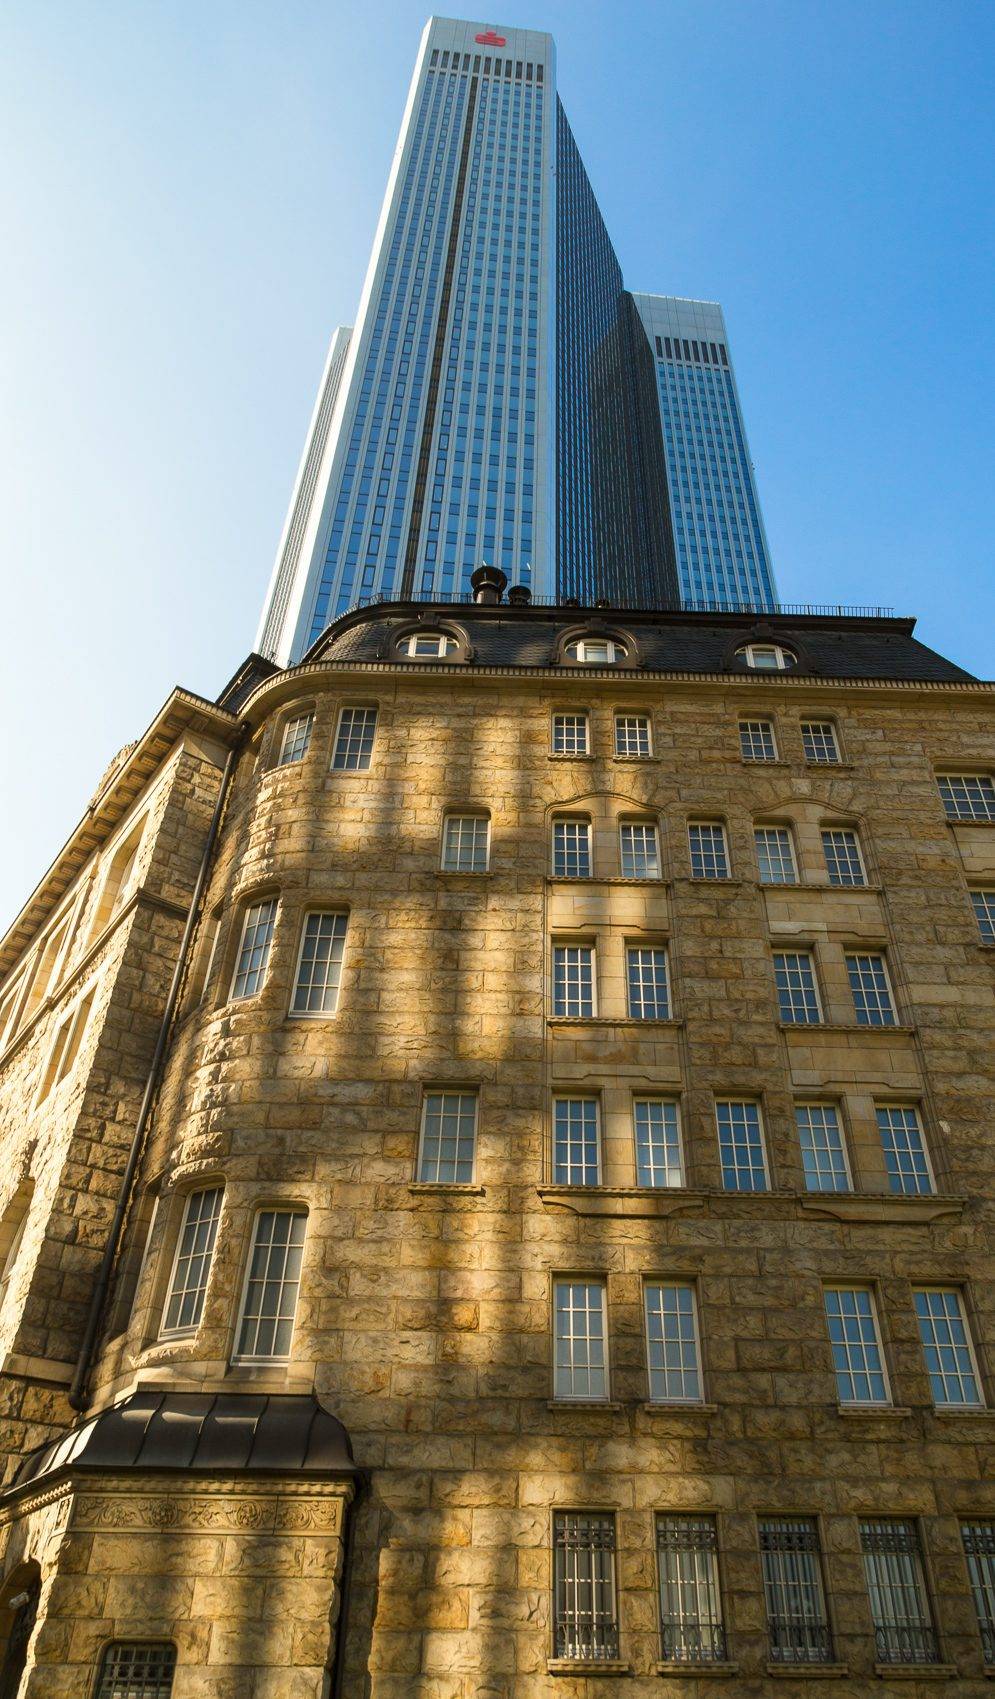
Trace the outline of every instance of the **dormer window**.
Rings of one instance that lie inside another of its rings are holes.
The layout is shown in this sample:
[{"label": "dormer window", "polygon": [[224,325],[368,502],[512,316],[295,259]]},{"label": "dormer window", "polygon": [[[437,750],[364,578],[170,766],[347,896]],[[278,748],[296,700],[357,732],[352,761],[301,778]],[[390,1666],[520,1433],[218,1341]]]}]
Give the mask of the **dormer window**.
[{"label": "dormer window", "polygon": [[748,667],[757,670],[783,671],[790,670],[796,665],[796,656],[792,651],[778,644],[768,643],[752,643],[739,647],[736,652],[737,658]]},{"label": "dormer window", "polygon": [[436,659],[445,658],[455,652],[458,647],[457,638],[442,632],[415,632],[401,642],[401,650],[411,658],[422,659]]},{"label": "dormer window", "polygon": [[581,664],[602,665],[616,664],[626,658],[627,651],[624,645],[614,639],[598,637],[575,640],[565,646],[564,654],[567,659]]}]

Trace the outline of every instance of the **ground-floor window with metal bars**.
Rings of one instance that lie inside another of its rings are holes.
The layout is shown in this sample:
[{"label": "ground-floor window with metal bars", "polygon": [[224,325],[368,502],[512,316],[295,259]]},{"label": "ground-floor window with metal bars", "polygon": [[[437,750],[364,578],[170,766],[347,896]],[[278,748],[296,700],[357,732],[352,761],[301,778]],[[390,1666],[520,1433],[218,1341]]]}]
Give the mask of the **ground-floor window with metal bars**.
[{"label": "ground-floor window with metal bars", "polygon": [[104,1655],[95,1699],[170,1699],[176,1662],[176,1647],[168,1643],[116,1642],[107,1647]]},{"label": "ground-floor window with metal bars", "polygon": [[554,1593],[555,1603],[554,1648],[556,1657],[592,1662],[615,1660],[620,1656],[615,1571],[615,1518],[610,1513],[562,1512],[554,1516]]},{"label": "ground-floor window with metal bars", "polygon": [[771,1660],[778,1663],[828,1663],[833,1660],[832,1642],[822,1578],[817,1523],[811,1518],[780,1518],[761,1521],[759,1527],[761,1557]]},{"label": "ground-floor window with metal bars", "polygon": [[877,1658],[881,1663],[926,1664],[939,1661],[938,1642],[930,1608],[917,1526],[911,1519],[874,1519],[860,1522],[861,1548],[875,1634]]},{"label": "ground-floor window with metal bars", "polygon": [[715,1517],[686,1515],[658,1515],[656,1524],[660,1597],[662,1656],[667,1662],[694,1663],[714,1663],[726,1660],[726,1646],[719,1581]]},{"label": "ground-floor window with metal bars", "polygon": [[961,1530],[973,1598],[986,1665],[995,1666],[995,1521],[962,1523]]}]

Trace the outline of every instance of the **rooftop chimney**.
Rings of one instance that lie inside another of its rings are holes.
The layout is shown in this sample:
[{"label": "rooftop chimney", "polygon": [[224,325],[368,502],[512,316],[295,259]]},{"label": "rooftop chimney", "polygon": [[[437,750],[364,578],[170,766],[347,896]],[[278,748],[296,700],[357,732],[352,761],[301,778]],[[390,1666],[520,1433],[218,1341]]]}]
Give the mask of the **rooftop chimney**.
[{"label": "rooftop chimney", "polygon": [[507,578],[503,570],[485,564],[476,570],[469,580],[476,604],[500,604],[503,592],[507,584]]},{"label": "rooftop chimney", "polygon": [[527,606],[531,603],[532,595],[531,589],[527,586],[522,584],[516,584],[508,591],[508,604],[515,606]]}]

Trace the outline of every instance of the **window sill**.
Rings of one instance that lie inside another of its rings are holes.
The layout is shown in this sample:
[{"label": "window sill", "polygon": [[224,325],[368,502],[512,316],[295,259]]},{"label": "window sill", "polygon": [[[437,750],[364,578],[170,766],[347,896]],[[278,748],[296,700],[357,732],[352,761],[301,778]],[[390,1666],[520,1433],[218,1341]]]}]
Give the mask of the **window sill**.
[{"label": "window sill", "polygon": [[989,819],[976,819],[945,816],[945,822],[949,827],[985,828],[991,830],[995,825],[995,820]]},{"label": "window sill", "polygon": [[489,867],[485,869],[469,869],[439,868],[435,870],[440,878],[458,878],[476,880],[486,879],[492,876],[492,869]]},{"label": "window sill", "polygon": [[655,762],[660,759],[652,753],[627,755],[612,752],[611,759],[620,764],[642,764]]},{"label": "window sill", "polygon": [[[668,888],[671,880],[653,877],[603,876],[598,875],[574,876],[547,874],[546,879],[549,885],[583,886],[587,887],[598,886],[612,886],[649,885],[661,888]],[[719,881],[719,883],[732,883],[732,881]]]},{"label": "window sill", "polygon": [[[559,1413],[567,1410],[620,1412],[623,1407],[620,1401],[607,1399],[597,1400],[589,1400],[561,1398],[552,1398],[547,1400],[546,1406],[548,1410]],[[570,1663],[571,1667],[576,1667],[576,1660],[564,1660]]]},{"label": "window sill", "polygon": [[718,1413],[719,1405],[713,1402],[697,1401],[661,1400],[657,1401],[645,1400],[639,1407],[648,1414],[676,1415],[690,1414],[711,1415]]},{"label": "window sill", "polygon": [[485,1196],[485,1188],[482,1184],[451,1182],[411,1182],[408,1188],[410,1195],[428,1195],[435,1194],[465,1196]]},{"label": "window sill", "polygon": [[835,772],[846,771],[844,772],[854,771],[856,764],[850,761],[820,761],[804,759],[803,765],[810,772],[821,772],[826,771]]},{"label": "window sill", "polygon": [[573,1016],[551,1015],[547,1017],[547,1024],[552,1027],[566,1027],[589,1026],[602,1029],[618,1027],[623,1028],[655,1028],[659,1027],[676,1028],[683,1026],[683,1020],[677,1017],[641,1018],[626,1016]]},{"label": "window sill", "polygon": [[807,1213],[839,1221],[928,1223],[943,1219],[961,1217],[965,1201],[957,1197],[942,1197],[935,1194],[902,1194],[884,1193],[876,1194],[815,1192],[801,1194],[799,1201],[802,1210]]},{"label": "window sill", "polygon": [[916,1664],[885,1663],[876,1662],[873,1666],[874,1675],[886,1679],[922,1680],[927,1679],[949,1679],[957,1676],[959,1672],[957,1665],[942,1663]]},{"label": "window sill", "polygon": [[611,1216],[635,1219],[651,1219],[665,1217],[688,1210],[701,1210],[705,1205],[707,1195],[678,1188],[618,1188],[550,1184],[537,1187],[539,1198],[547,1209],[563,1209],[576,1216],[601,1217]]},{"label": "window sill", "polygon": [[836,1413],[844,1419],[865,1418],[903,1419],[912,1415],[911,1407],[888,1405],[875,1405],[869,1403],[865,1405],[853,1404],[838,1404]]},{"label": "window sill", "polygon": [[935,1418],[942,1421],[990,1419],[995,1414],[995,1410],[985,1407],[934,1407],[932,1413]]},{"label": "window sill", "polygon": [[816,1679],[835,1679],[845,1677],[849,1674],[849,1665],[841,1663],[767,1662],[765,1671],[770,1677],[793,1678],[806,1677]]},{"label": "window sill", "polygon": [[608,1676],[632,1673],[632,1664],[618,1660],[607,1660],[601,1661],[567,1658],[552,1658],[547,1661],[547,1672],[555,1675],[586,1676]]},{"label": "window sill", "polygon": [[583,761],[592,762],[597,759],[596,755],[590,751],[585,752],[549,751],[548,760],[556,762],[564,762]]},{"label": "window sill", "polygon": [[739,1674],[739,1663],[723,1661],[672,1661],[660,1660],[653,1667],[654,1673],[663,1675],[686,1676],[696,1678],[730,1677]]},{"label": "window sill", "polygon": [[708,887],[719,886],[725,888],[739,888],[745,883],[742,879],[730,877],[713,877],[689,875],[680,875],[681,882],[694,886],[704,886]]},{"label": "window sill", "polygon": [[741,756],[741,765],[745,768],[785,769],[792,765],[789,761],[780,758],[768,759],[770,758]]},{"label": "window sill", "polygon": [[785,1033],[801,1032],[805,1034],[820,1032],[836,1035],[842,1034],[877,1035],[895,1035],[908,1036],[914,1034],[917,1029],[914,1025],[899,1022],[882,1025],[865,1025],[857,1023],[821,1022],[800,1023],[778,1021],[778,1028]]}]

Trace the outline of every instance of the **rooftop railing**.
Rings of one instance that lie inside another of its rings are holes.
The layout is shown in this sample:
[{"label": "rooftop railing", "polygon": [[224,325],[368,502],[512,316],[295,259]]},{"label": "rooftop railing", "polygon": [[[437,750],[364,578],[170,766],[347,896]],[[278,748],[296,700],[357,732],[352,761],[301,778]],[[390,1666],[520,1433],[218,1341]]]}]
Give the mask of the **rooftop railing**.
[{"label": "rooftop railing", "polygon": [[[760,618],[767,616],[852,618],[894,618],[894,607],[882,605],[781,603],[766,606],[744,601],[693,601],[671,609],[657,609],[651,604],[617,603],[604,598],[588,601],[578,598],[532,595],[527,605],[606,614],[644,613],[657,611],[671,613],[742,615]],[[400,603],[422,603],[428,606],[476,605],[476,598],[472,592],[460,591],[443,596],[432,593],[414,593],[405,599],[380,593],[360,598],[345,611],[350,613],[361,607]],[[505,592],[500,605],[505,607],[516,605]]]}]

